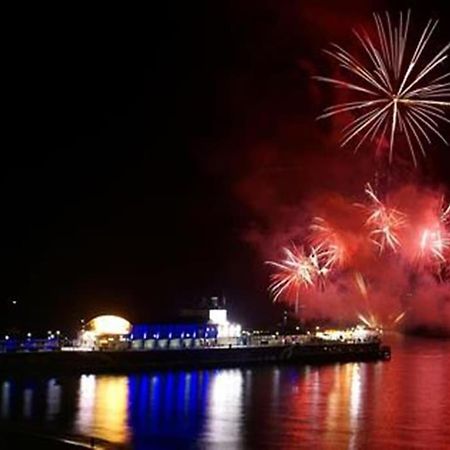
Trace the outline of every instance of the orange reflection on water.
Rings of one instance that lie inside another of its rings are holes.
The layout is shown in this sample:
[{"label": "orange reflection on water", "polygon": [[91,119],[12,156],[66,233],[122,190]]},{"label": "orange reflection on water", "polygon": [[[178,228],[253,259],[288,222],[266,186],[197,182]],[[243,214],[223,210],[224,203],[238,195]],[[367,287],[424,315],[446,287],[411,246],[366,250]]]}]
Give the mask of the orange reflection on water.
[{"label": "orange reflection on water", "polygon": [[128,379],[124,376],[105,376],[83,375],[80,380],[78,407],[78,412],[76,422],[76,431],[81,434],[94,437],[116,443],[122,444],[128,442],[129,432],[127,424]]},{"label": "orange reflection on water", "polygon": [[366,385],[366,369],[364,364],[350,363],[331,366],[313,367],[306,367],[303,374],[296,383],[296,387],[291,398],[293,409],[289,408],[288,416],[296,419],[285,423],[279,422],[283,428],[283,433],[293,445],[297,445],[301,448],[313,448],[319,439],[321,449],[353,449],[364,448],[364,437],[361,432],[364,426],[363,416],[364,400],[363,391]]},{"label": "orange reflection on water", "polygon": [[[398,336],[394,342],[394,351],[392,361],[388,364],[380,365],[381,371],[382,383],[372,390],[372,407],[369,412],[370,426],[367,430],[367,434],[374,439],[381,441],[387,446],[393,446],[408,442],[410,448],[448,449],[450,440],[448,425],[450,417],[450,382],[448,376],[450,369],[450,361],[448,357],[450,353],[450,341],[428,341]],[[415,439],[410,441],[413,434]]]},{"label": "orange reflection on water", "polygon": [[333,448],[338,442],[344,448],[352,449],[358,447],[356,439],[359,435],[359,415],[361,408],[361,399],[362,384],[361,365],[356,363],[351,364],[337,365],[334,368],[334,379],[333,386],[328,398],[327,409],[325,420],[325,448]]},{"label": "orange reflection on water", "polygon": [[448,449],[450,440],[448,429],[450,414],[450,389],[449,366],[450,343],[446,341],[427,341],[409,338],[397,337],[393,344],[393,359],[387,362],[338,364],[334,366],[325,366],[311,370],[305,370],[304,377],[299,378],[288,417],[297,418],[286,425],[282,424],[284,436],[289,436],[289,441],[310,449],[320,441],[320,449],[400,448],[404,449],[419,448]]}]

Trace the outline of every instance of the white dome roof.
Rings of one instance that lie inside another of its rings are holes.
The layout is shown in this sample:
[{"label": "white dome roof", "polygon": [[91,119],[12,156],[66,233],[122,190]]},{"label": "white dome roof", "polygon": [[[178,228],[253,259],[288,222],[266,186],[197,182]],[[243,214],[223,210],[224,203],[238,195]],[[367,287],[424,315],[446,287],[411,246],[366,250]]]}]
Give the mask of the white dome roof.
[{"label": "white dome roof", "polygon": [[120,335],[129,334],[131,331],[131,323],[127,320],[121,317],[112,315],[102,315],[96,317],[87,323],[87,330],[92,331],[97,335]]}]

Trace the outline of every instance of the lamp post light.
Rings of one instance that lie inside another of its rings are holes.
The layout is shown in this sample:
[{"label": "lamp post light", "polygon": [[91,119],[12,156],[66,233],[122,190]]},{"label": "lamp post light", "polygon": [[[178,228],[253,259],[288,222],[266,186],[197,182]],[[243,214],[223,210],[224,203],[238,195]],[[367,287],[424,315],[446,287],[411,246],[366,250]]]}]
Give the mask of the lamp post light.
[{"label": "lamp post light", "polygon": [[18,323],[19,303],[17,299],[12,297],[9,297],[1,301],[3,307],[2,310],[2,315],[5,319],[5,324],[8,329],[13,329],[17,328]]}]

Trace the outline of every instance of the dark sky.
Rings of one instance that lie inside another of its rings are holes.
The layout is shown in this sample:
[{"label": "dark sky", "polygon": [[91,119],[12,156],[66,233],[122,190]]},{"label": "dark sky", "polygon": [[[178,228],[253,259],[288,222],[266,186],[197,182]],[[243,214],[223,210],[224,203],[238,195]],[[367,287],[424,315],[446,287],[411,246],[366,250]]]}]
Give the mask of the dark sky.
[{"label": "dark sky", "polygon": [[[252,0],[236,1],[153,2],[147,10],[100,7],[72,7],[10,11],[3,64],[6,122],[1,157],[0,298],[4,312],[8,299],[18,298],[24,325],[38,329],[75,326],[77,320],[101,313],[123,314],[133,321],[157,320],[206,295],[226,294],[236,319],[251,325],[278,315],[267,294],[268,272],[262,253],[248,241],[253,229],[267,226],[267,197],[273,203],[297,204],[308,190],[310,157],[315,168],[327,165],[328,156],[338,151],[333,143],[324,150],[323,125],[314,121],[323,105],[309,76],[329,69],[321,50],[330,40],[348,41],[353,23],[369,21],[371,11],[387,8],[395,12],[412,2],[340,2]],[[433,183],[447,183],[450,151],[438,149],[424,165],[424,178]],[[414,10],[416,15],[441,16],[440,43],[448,42],[450,17],[439,2],[431,1]],[[329,188],[358,167],[358,158],[344,152],[338,176],[330,170],[322,185]]]}]

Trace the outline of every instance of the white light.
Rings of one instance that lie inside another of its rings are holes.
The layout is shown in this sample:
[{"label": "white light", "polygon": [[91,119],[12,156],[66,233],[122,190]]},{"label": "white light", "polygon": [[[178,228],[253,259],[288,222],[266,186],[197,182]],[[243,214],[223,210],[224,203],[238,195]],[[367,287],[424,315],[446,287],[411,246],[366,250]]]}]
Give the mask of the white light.
[{"label": "white light", "polygon": [[209,397],[207,416],[205,424],[205,432],[210,436],[220,436],[225,439],[223,448],[243,448],[242,435],[239,422],[234,419],[242,416],[244,409],[244,380],[242,371],[233,369],[234,370],[219,371],[212,376]]},{"label": "white light", "polygon": [[5,340],[9,340],[9,336],[7,334],[5,337]]},{"label": "white light", "polygon": [[29,331],[27,334],[27,338],[28,336],[30,338],[32,335]]},{"label": "white light", "polygon": [[238,337],[241,335],[241,331],[242,331],[241,325],[237,324],[233,324],[228,322],[226,324],[220,325],[218,327],[218,332],[217,336],[218,338],[227,337]]},{"label": "white light", "polygon": [[220,325],[224,325],[228,323],[227,318],[227,310],[225,309],[213,309],[209,310],[209,319],[212,323]]},{"label": "white light", "polygon": [[83,330],[82,335],[81,349],[85,349],[90,350],[95,346],[96,336],[94,332],[90,331],[84,331]]}]

